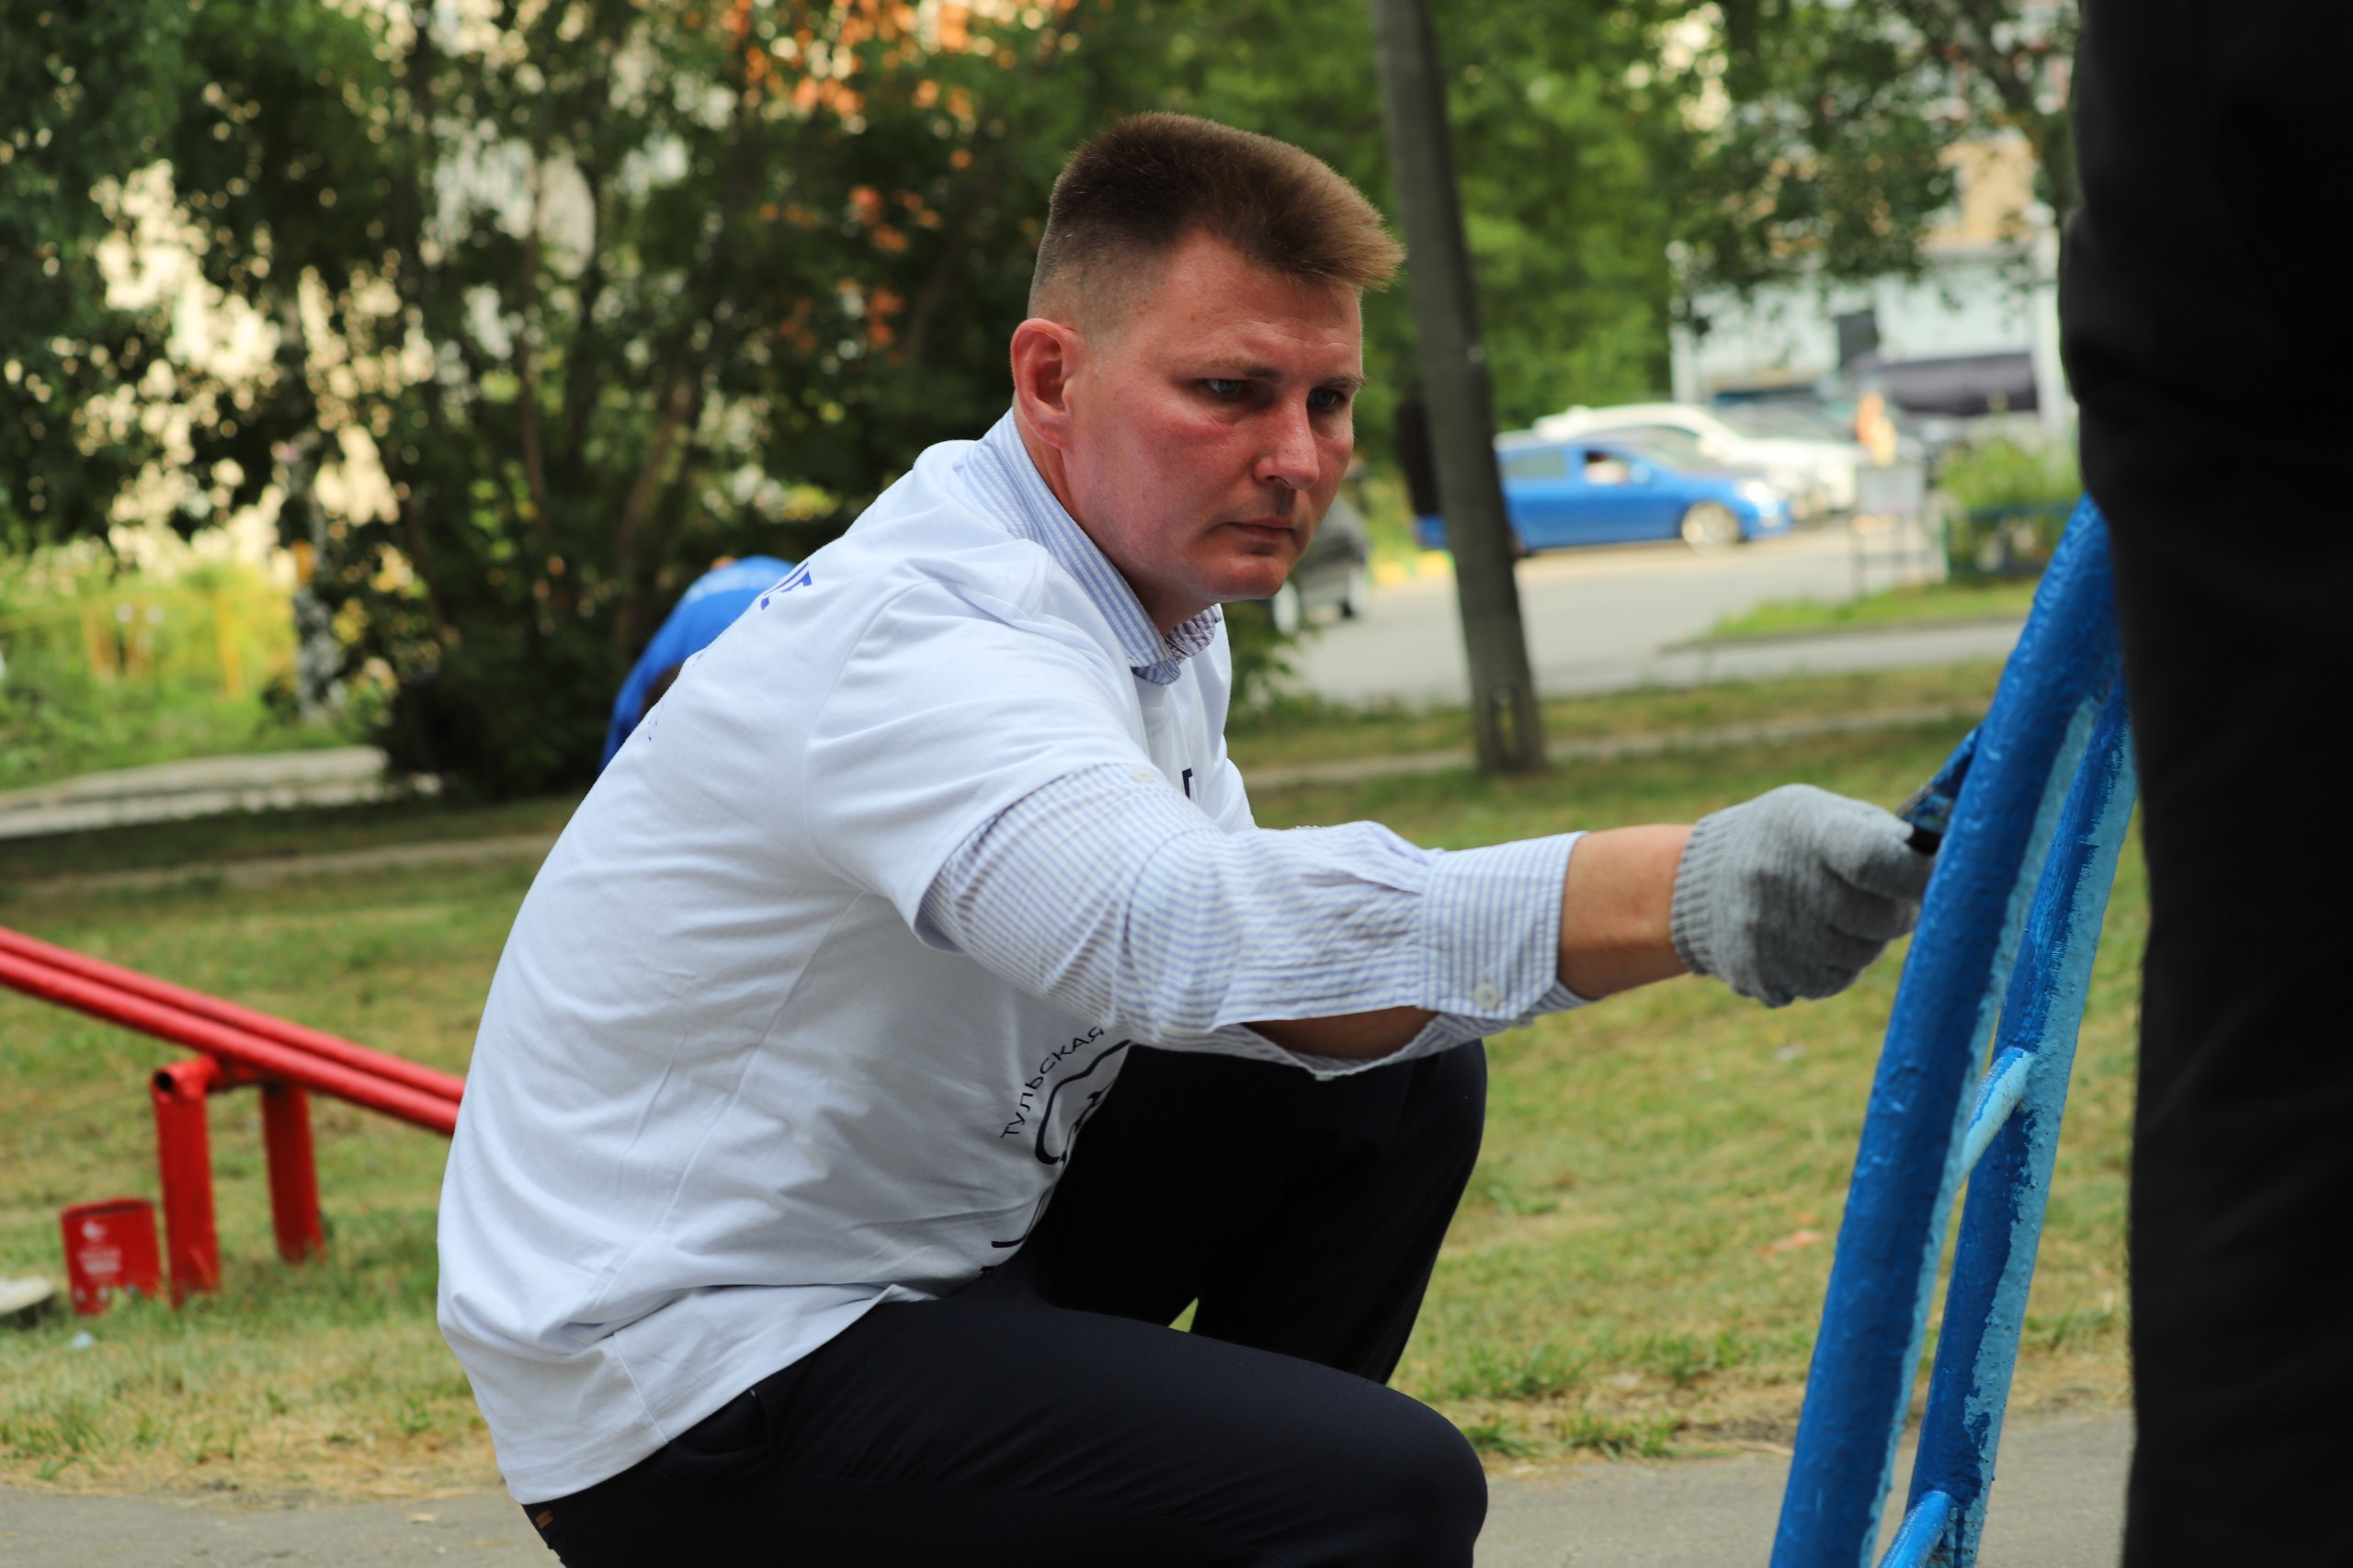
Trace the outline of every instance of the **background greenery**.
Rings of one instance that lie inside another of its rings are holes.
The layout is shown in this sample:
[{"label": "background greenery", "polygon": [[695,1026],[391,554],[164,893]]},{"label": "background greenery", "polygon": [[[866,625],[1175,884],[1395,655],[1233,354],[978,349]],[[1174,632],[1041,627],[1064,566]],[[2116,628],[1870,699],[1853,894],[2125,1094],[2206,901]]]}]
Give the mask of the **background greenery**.
[{"label": "background greenery", "polygon": [[98,770],[230,752],[267,751],[340,744],[358,726],[301,721],[293,691],[293,631],[284,591],[256,568],[227,561],[201,562],[173,574],[124,571],[103,551],[68,546],[0,560],[0,792]]},{"label": "background greenery", "polygon": [[[0,323],[0,546],[103,535],[131,516],[192,529],[260,503],[288,541],[312,547],[347,667],[399,686],[382,722],[402,761],[494,794],[545,790],[585,776],[617,677],[671,597],[717,554],[818,544],[935,439],[972,434],[1003,408],[1003,337],[1019,311],[1048,186],[1070,145],[1122,112],[1164,106],[1224,118],[1299,141],[1391,202],[1365,7],[1356,0],[1074,0],[981,13],[947,0],[484,0],[460,6],[324,0],[0,0],[0,261],[14,291]],[[2051,199],[2066,205],[2063,62],[2075,10],[2020,0],[1505,0],[1439,10],[1464,200],[1503,422],[1655,392],[1681,282],[1836,281],[1915,267],[1922,230],[1952,193],[1944,151],[1960,138],[2015,128],[2044,153]],[[1364,445],[1381,461],[1392,408],[1414,380],[1402,290],[1370,301]],[[163,247],[189,258],[186,287],[141,290],[139,263]]]},{"label": "background greenery", "polygon": [[2032,577],[2047,564],[2083,488],[2073,442],[2027,445],[1998,436],[1955,452],[1945,463],[1940,482],[1949,503],[1946,523],[1946,552],[1950,576],[1961,582]]}]

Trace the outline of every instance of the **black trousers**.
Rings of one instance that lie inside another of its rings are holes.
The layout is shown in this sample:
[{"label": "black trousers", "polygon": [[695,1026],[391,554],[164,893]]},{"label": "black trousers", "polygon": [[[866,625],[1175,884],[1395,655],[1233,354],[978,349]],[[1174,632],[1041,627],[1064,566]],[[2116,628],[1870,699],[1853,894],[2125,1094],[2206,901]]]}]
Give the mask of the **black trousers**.
[{"label": "black trousers", "polygon": [[2091,0],[2075,82],[2086,205],[2069,229],[2062,307],[2069,369],[2082,403],[2086,483],[2109,514],[2139,755],[2153,911],[2144,976],[2130,1234],[2138,1438],[2129,1496],[2126,1560],[2131,1566],[2353,1563],[2353,1514],[2340,1491],[2353,1443],[2353,1029],[2345,1019],[2349,854],[2342,766],[2325,763],[2353,711],[2353,509],[2346,472],[2353,449],[2353,311],[2341,235],[2353,221],[2353,135],[2338,80],[2353,43],[2353,7],[2281,0]]},{"label": "black trousers", "polygon": [[[1139,1051],[1087,1128],[1044,1218],[1014,1261],[949,1300],[880,1307],[821,1350],[770,1377],[628,1472],[525,1512],[568,1568],[682,1562],[831,1568],[1019,1564],[1026,1568],[1275,1564],[1467,1568],[1485,1509],[1484,1476],[1467,1441],[1437,1413],[1383,1386],[1408,1338],[1439,1244],[1476,1156],[1484,1111],[1485,1057],[1478,1045],[1324,1083],[1299,1070],[1236,1059]],[[1165,1326],[1197,1301],[1190,1334]]]}]

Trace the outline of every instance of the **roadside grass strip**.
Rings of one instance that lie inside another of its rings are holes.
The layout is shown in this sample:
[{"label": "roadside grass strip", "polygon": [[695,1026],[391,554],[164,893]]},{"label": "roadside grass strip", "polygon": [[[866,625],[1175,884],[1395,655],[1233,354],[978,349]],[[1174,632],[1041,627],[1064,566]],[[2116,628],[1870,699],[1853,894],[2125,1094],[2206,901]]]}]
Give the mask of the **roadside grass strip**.
[{"label": "roadside grass strip", "polygon": [[1836,602],[1801,598],[1770,600],[1720,620],[1694,642],[1702,643],[1813,635],[1854,631],[1890,630],[1996,619],[2023,619],[2030,607],[2037,584],[2036,579],[1989,578],[1957,580],[1902,586]]}]

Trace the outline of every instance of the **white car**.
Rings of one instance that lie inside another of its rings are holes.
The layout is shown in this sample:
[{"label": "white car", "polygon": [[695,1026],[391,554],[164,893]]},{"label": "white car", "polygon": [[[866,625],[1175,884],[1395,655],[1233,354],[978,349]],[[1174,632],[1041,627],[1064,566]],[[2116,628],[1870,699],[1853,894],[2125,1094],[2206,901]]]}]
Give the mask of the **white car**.
[{"label": "white car", "polygon": [[1596,408],[1582,406],[1536,420],[1534,429],[1540,437],[1555,440],[1598,435],[1650,436],[1665,432],[1694,443],[1706,458],[1722,464],[1762,470],[1769,482],[1790,496],[1793,509],[1801,517],[1853,510],[1857,499],[1857,471],[1870,460],[1862,446],[1851,440],[1808,434],[1741,409],[1719,410],[1688,403],[1652,403]]}]

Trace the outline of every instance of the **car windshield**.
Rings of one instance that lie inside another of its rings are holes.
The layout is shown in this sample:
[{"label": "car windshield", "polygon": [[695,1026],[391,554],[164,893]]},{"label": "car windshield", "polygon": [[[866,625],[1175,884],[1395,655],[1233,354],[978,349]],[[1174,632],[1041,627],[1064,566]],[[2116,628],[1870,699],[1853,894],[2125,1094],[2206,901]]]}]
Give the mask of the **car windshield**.
[{"label": "car windshield", "polygon": [[1726,426],[1742,435],[1757,438],[1770,438],[1844,441],[1852,439],[1852,433],[1833,415],[1819,404],[1790,403],[1762,403],[1714,411]]},{"label": "car windshield", "polygon": [[1607,431],[1594,431],[1590,440],[1605,440],[1615,448],[1642,448],[1644,460],[1677,469],[1695,469],[1709,460],[1709,456],[1699,442],[1699,437],[1666,424],[1625,424]]},{"label": "car windshield", "polygon": [[1677,472],[1718,466],[1702,450],[1697,439],[1678,432],[1644,432],[1638,436],[1614,435],[1605,438],[1608,451],[1667,471]]}]

